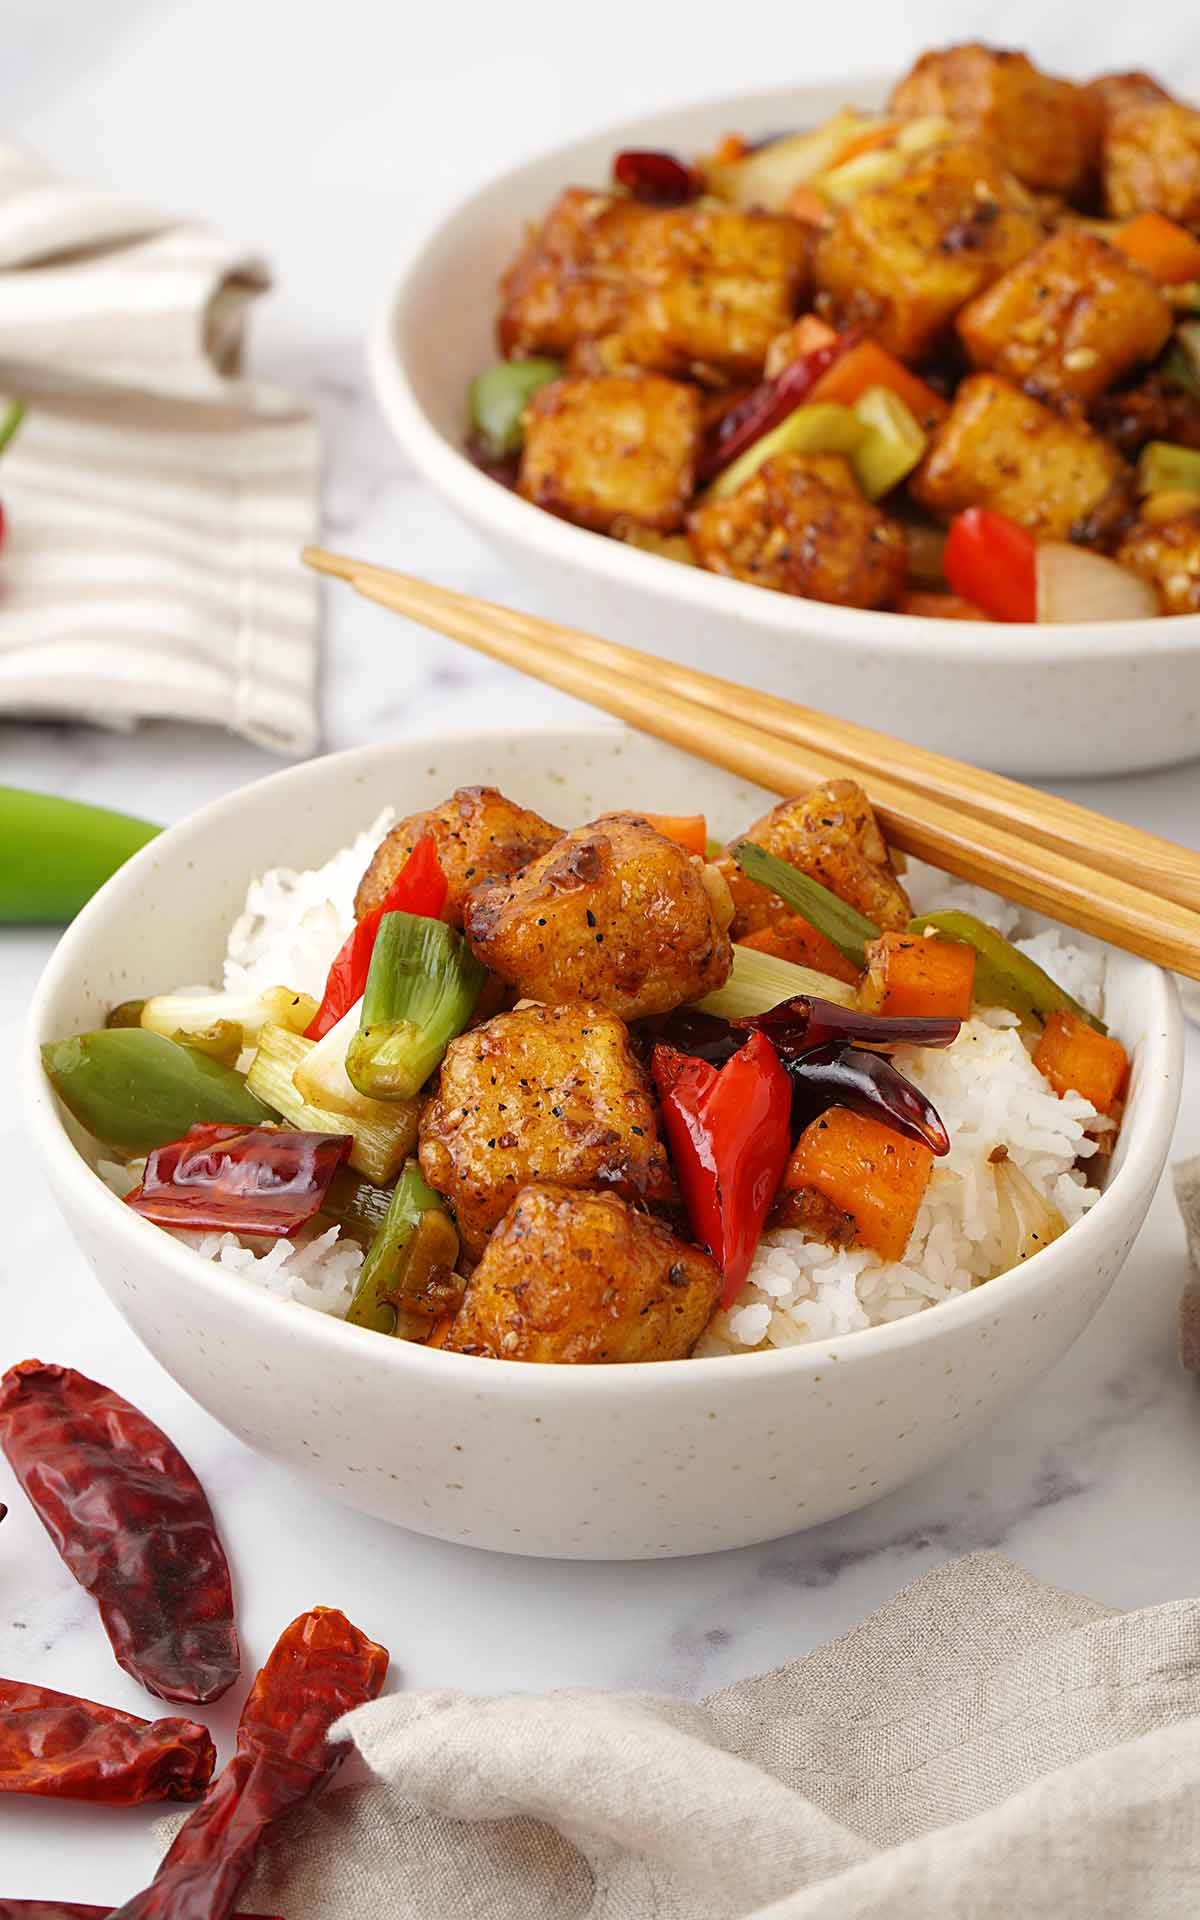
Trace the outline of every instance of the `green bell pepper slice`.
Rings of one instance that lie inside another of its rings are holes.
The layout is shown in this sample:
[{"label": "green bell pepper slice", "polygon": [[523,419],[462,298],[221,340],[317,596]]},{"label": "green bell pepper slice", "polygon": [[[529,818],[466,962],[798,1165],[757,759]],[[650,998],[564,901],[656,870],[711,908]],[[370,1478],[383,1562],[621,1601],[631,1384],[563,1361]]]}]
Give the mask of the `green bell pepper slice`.
[{"label": "green bell pepper slice", "polygon": [[208,1123],[254,1127],[278,1121],[279,1115],[254,1095],[236,1070],[201,1052],[141,1028],[110,1028],[43,1045],[41,1051],[44,1068],[59,1097],[84,1128],[103,1144],[128,1155],[141,1155],[184,1136],[193,1125]]}]

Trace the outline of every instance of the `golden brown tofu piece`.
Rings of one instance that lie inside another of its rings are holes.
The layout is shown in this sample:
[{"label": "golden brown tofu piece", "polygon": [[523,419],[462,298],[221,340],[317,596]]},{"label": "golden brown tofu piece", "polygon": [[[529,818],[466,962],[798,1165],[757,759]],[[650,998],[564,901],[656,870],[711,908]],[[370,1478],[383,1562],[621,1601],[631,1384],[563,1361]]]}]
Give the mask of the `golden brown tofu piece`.
[{"label": "golden brown tofu piece", "polygon": [[1160,440],[1200,449],[1200,397],[1175,386],[1154,372],[1132,386],[1124,387],[1100,398],[1092,414],[1093,425],[1126,457],[1135,458],[1148,441]]},{"label": "golden brown tofu piece", "polygon": [[476,891],[468,902],[464,923],[470,945],[485,965],[528,997],[553,1004],[580,999],[598,1003],[629,1020],[661,1012],[700,998],[725,983],[733,961],[727,930],[731,912],[727,891],[716,871],[634,815],[613,814],[565,835],[556,846],[512,879]]},{"label": "golden brown tofu piece", "polygon": [[1169,92],[1153,77],[1139,70],[1101,74],[1086,85],[1085,91],[1099,111],[1102,126],[1117,113],[1130,106],[1166,101],[1172,98]]},{"label": "golden brown tofu piece", "polygon": [[[756,844],[815,879],[884,930],[903,930],[913,915],[910,902],[890,862],[888,849],[866,794],[855,781],[835,778],[796,798],[783,801],[736,838]],[[734,903],[733,937],[735,941],[787,917],[796,911],[764,886],[748,879],[727,852],[718,863],[727,880]]]},{"label": "golden brown tofu piece", "polygon": [[705,499],[688,518],[688,535],[695,558],[708,570],[787,593],[841,605],[869,608],[888,606],[904,588],[907,571],[907,549],[901,528],[858,492],[843,456],[782,454],[769,459],[731,497]]},{"label": "golden brown tofu piece", "polygon": [[1199,502],[1195,508],[1175,512],[1168,518],[1154,518],[1144,507],[1142,516],[1126,534],[1114,555],[1117,560],[1156,585],[1165,614],[1200,613],[1200,506]]},{"label": "golden brown tofu piece", "polygon": [[720,1295],[721,1277],[709,1255],[679,1239],[663,1221],[637,1211],[612,1193],[578,1192],[556,1183],[528,1185],[494,1232],[468,1284],[465,1299],[444,1343],[451,1350],[496,1358],[542,1363],[587,1364],[657,1361],[686,1358],[710,1319]]},{"label": "golden brown tofu piece", "polygon": [[1087,404],[1140,363],[1155,359],[1173,329],[1173,311],[1157,283],[1117,248],[1081,227],[1062,228],[1012,267],[958,314],[957,330],[973,366],[996,371],[1041,397]]},{"label": "golden brown tofu piece", "polygon": [[971,140],[924,153],[896,183],[862,194],[843,209],[815,246],[813,269],[823,312],[842,325],[861,325],[901,359],[920,363],[940,344],[960,306],[1039,243],[1043,229],[1031,205],[994,150]]},{"label": "golden brown tofu piece", "polygon": [[459,789],[438,807],[407,817],[392,828],[380,844],[359,885],[355,898],[355,915],[359,920],[380,904],[420,837],[432,833],[448,890],[444,916],[450,925],[461,929],[464,898],[474,886],[510,875],[553,844],[562,832],[534,812],[516,804],[493,787],[475,786]]},{"label": "golden brown tofu piece", "polygon": [[618,519],[669,533],[682,527],[693,489],[701,434],[700,399],[697,389],[655,374],[612,375],[596,377],[566,377],[539,388],[525,411],[519,490],[524,497],[561,517],[597,531],[609,531]]},{"label": "golden brown tofu piece", "polygon": [[438,1090],[420,1118],[420,1163],[425,1179],[450,1202],[466,1250],[477,1257],[496,1223],[528,1182],[550,1178],[569,1188],[606,1186],[634,1199],[664,1199],[670,1191],[667,1157],[659,1138],[655,1110],[622,1021],[600,1007],[578,1002],[567,1005],[522,1007],[500,1015],[451,1041],[442,1065]]},{"label": "golden brown tofu piece", "polygon": [[1080,424],[1069,422],[1008,382],[990,373],[972,374],[959,385],[951,412],[909,485],[914,496],[933,513],[948,518],[972,504],[996,509],[1044,539],[1103,538],[1127,507],[1131,474],[1109,443]]},{"label": "golden brown tofu piece", "polygon": [[566,356],[583,342],[610,341],[605,365],[631,365],[716,382],[759,375],[770,339],[791,320],[807,288],[807,243],[802,225],[786,217],[707,204],[664,209],[581,188],[566,189],[502,280],[498,338],[506,357],[546,352]]},{"label": "golden brown tofu piece", "polygon": [[893,89],[889,107],[902,115],[942,115],[996,147],[1010,171],[1029,188],[1072,196],[1082,194],[1095,174],[1100,118],[1098,103],[1081,87],[1039,71],[1024,54],[968,43],[923,54]]},{"label": "golden brown tofu piece", "polygon": [[1151,208],[1193,229],[1200,229],[1200,111],[1174,101],[1149,102],[1121,107],[1106,124],[1102,147],[1102,172],[1105,204],[1109,213],[1122,218]]}]

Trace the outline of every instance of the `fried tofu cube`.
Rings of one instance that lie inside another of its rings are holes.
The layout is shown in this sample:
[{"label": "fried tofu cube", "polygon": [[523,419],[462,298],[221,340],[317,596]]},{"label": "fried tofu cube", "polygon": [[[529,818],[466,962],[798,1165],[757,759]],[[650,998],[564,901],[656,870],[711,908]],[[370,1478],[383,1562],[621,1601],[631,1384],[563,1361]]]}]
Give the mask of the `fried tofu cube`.
[{"label": "fried tofu cube", "polygon": [[1035,211],[994,150],[971,140],[924,153],[896,183],[862,194],[842,209],[816,245],[813,264],[822,310],[841,325],[861,325],[901,359],[920,363],[934,350],[948,330],[959,307],[1039,243],[1043,231]]},{"label": "fried tofu cube", "polygon": [[924,54],[892,90],[890,110],[905,115],[942,115],[995,146],[1009,170],[1029,188],[1075,197],[1085,190],[1095,172],[1100,117],[1098,105],[1086,89],[1039,71],[1024,54],[968,43]]},{"label": "fried tofu cube", "polygon": [[727,980],[733,960],[727,929],[733,910],[723,881],[717,871],[636,816],[613,814],[570,833],[510,881],[473,892],[463,921],[470,945],[483,964],[528,997],[553,1005],[579,999],[595,1002],[628,1020],[664,1012],[713,992]]},{"label": "fried tofu cube", "polygon": [[1039,396],[1087,404],[1137,365],[1154,359],[1168,340],[1173,324],[1172,309],[1158,285],[1120,250],[1080,227],[1061,229],[1020,261],[959,312],[956,328],[973,366],[994,370]]},{"label": "fried tofu cube", "polygon": [[477,1258],[493,1228],[528,1182],[550,1178],[569,1188],[605,1186],[636,1200],[663,1199],[670,1191],[668,1166],[649,1090],[633,1054],[625,1024],[601,1007],[577,1002],[569,1005],[524,1007],[500,1015],[451,1041],[442,1065],[437,1092],[421,1117],[419,1158],[424,1177],[451,1205],[465,1248]]},{"label": "fried tofu cube", "polygon": [[708,570],[787,593],[834,604],[867,608],[887,607],[904,588],[907,569],[907,547],[900,527],[860,494],[842,455],[780,455],[767,460],[732,496],[703,500],[688,518],[688,533],[694,557]]},{"label": "fried tofu cube", "polygon": [[1124,512],[1129,497],[1131,474],[1109,443],[1079,424],[1069,422],[1008,382],[981,372],[960,383],[951,412],[909,485],[914,497],[935,514],[947,519],[972,504],[995,509],[1044,539],[1101,538]]},{"label": "fried tofu cube", "polygon": [[1167,101],[1173,96],[1153,77],[1139,70],[1101,74],[1086,85],[1085,91],[1099,111],[1102,127],[1116,114],[1130,106]]},{"label": "fried tofu cube", "polygon": [[722,1280],[710,1256],[679,1239],[663,1221],[636,1211],[612,1193],[576,1192],[558,1183],[529,1184],[496,1229],[470,1279],[464,1301],[444,1344],[453,1351],[534,1363],[597,1364],[685,1359],[716,1308]]},{"label": "fried tofu cube", "polygon": [[1130,528],[1115,553],[1116,560],[1156,585],[1165,614],[1200,613],[1200,503],[1194,508],[1177,511],[1165,518],[1156,518],[1143,507],[1142,517]]},{"label": "fried tofu cube", "polygon": [[1102,174],[1105,204],[1109,213],[1122,218],[1152,208],[1188,227],[1200,228],[1200,111],[1174,101],[1146,102],[1121,107],[1106,124],[1102,146]]},{"label": "fried tofu cube", "polygon": [[[889,852],[864,789],[850,779],[835,779],[779,804],[737,837],[753,843],[821,883],[883,930],[903,931],[912,917],[911,903],[891,864]],[[717,861],[727,880],[734,905],[733,938],[738,941],[795,913],[776,895],[744,874],[728,852]]]},{"label": "fried tofu cube", "polygon": [[517,805],[493,787],[475,786],[459,789],[439,806],[407,817],[392,828],[377,849],[359,885],[355,899],[355,917],[361,919],[380,904],[420,838],[428,832],[434,836],[439,863],[448,883],[444,916],[450,925],[461,929],[463,902],[473,886],[512,874],[555,843],[561,832],[536,813]]},{"label": "fried tofu cube", "polygon": [[787,217],[705,204],[664,210],[608,194],[573,187],[562,193],[504,277],[498,334],[502,352],[509,357],[545,352],[565,356],[587,341],[611,340],[606,365],[628,364],[720,384],[727,379],[753,379],[760,373],[771,338],[789,324],[808,288],[807,243],[803,226]]},{"label": "fried tofu cube", "polygon": [[607,532],[620,520],[666,533],[681,529],[694,486],[701,431],[700,397],[697,389],[655,374],[566,377],[539,388],[525,410],[519,489],[523,497],[564,518],[597,531]]},{"label": "fried tofu cube", "polygon": [[1151,372],[1135,385],[1122,387],[1100,399],[1092,415],[1092,423],[1125,457],[1134,458],[1150,440],[1162,440],[1193,448],[1200,448],[1200,397],[1174,385],[1157,373]]}]

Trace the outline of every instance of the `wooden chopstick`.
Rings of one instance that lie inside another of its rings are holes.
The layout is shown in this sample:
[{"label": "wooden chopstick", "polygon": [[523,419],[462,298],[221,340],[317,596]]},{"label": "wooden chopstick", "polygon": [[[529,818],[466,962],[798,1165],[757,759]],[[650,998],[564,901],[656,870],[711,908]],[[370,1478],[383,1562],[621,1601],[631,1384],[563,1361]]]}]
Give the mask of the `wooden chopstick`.
[{"label": "wooden chopstick", "polygon": [[[842,746],[849,723],[832,723],[826,742],[819,729],[831,724],[804,708],[778,715],[789,703],[749,691],[627,648],[322,549],[310,548],[303,555],[311,566],[350,582],[358,592],[699,756],[783,795],[841,774],[863,779],[889,842],[959,877],[1003,893],[1014,900],[1192,977],[1200,978],[1200,913],[1094,864],[1091,852],[1114,824],[1079,807],[1070,810],[1086,824],[1074,840],[1058,815],[1059,849],[1025,833],[1023,819],[1044,797],[1009,780],[1000,784],[1021,796],[1021,818],[1009,805],[1001,822],[960,807],[956,790],[923,789],[894,777],[894,769],[917,751],[866,729],[856,730],[878,744],[873,760],[847,758]],[[1165,841],[1174,875],[1200,883],[1200,858]],[[982,783],[968,789],[987,798],[992,776],[963,768]],[[956,763],[944,760],[941,780],[948,782]],[[791,725],[786,737],[774,721],[785,717]],[[774,716],[770,727],[744,715]],[[703,699],[687,691],[698,684]]]}]

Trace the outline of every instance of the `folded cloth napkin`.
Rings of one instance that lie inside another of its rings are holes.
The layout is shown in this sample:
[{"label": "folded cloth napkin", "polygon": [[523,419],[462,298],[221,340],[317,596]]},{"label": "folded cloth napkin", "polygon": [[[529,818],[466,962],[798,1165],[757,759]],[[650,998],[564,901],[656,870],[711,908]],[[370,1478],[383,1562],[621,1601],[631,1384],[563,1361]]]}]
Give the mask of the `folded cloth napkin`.
[{"label": "folded cloth napkin", "polygon": [[1122,1615],[1041,1584],[1002,1557],[985,1553],[949,1564],[920,1580],[849,1635],[775,1672],[742,1682],[700,1702],[584,1691],[485,1698],[446,1692],[395,1693],[347,1717],[334,1731],[352,1741],[373,1777],[302,1808],[279,1830],[240,1904],[327,1920],[734,1920],[1157,1920],[1196,1913],[1200,1875],[1200,1602],[1187,1601]]},{"label": "folded cloth napkin", "polygon": [[316,526],[318,442],[309,414],[286,396],[239,378],[246,308],[270,283],[264,264],[202,228],[54,175],[21,148],[0,144],[0,393],[26,401],[27,416],[0,469],[8,538],[0,562],[0,714],[85,719],[119,726],[157,716],[224,724],[280,752],[304,753],[316,744],[317,589],[297,559]]}]

